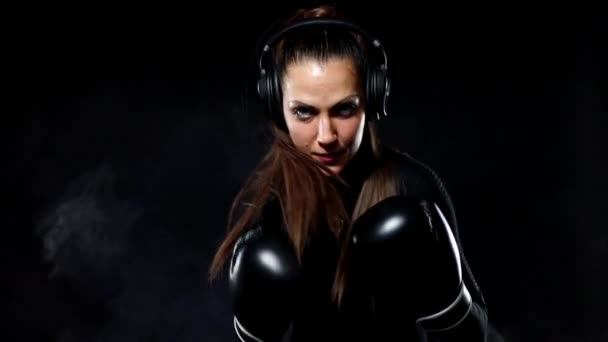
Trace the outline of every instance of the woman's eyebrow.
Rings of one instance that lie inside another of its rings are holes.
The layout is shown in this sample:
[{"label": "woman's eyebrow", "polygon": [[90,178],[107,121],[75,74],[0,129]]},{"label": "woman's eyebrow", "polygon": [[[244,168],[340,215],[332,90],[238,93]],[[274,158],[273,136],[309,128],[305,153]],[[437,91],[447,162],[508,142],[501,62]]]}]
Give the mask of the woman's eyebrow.
[{"label": "woman's eyebrow", "polygon": [[[354,94],[346,97],[339,101],[335,104],[332,107],[332,108],[343,104],[355,101],[358,102],[359,98],[359,94]],[[302,106],[304,107],[316,109],[316,107],[305,103],[301,101],[297,100],[291,100],[289,103],[291,107],[296,106]]]},{"label": "woman's eyebrow", "polygon": [[350,95],[341,100],[333,106],[335,106],[340,105],[346,103],[356,101],[358,104],[359,100],[359,96],[356,94],[352,94],[354,95]]},{"label": "woman's eyebrow", "polygon": [[317,111],[318,109],[313,106],[306,104],[300,101],[294,100],[293,100],[289,102],[289,108],[293,109],[297,107],[303,108],[307,110],[313,111]]}]

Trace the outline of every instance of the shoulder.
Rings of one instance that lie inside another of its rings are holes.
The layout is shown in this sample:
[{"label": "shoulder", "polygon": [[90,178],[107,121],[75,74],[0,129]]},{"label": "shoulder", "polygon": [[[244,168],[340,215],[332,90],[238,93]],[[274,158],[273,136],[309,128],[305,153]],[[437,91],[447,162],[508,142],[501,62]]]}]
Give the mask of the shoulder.
[{"label": "shoulder", "polygon": [[283,224],[281,203],[274,189],[271,189],[271,191],[263,195],[258,193],[254,194],[250,192],[243,192],[235,201],[229,217],[232,224],[241,227],[242,232],[241,237],[249,233],[249,231],[262,230],[267,234],[276,232],[280,232],[284,229]]},{"label": "shoulder", "polygon": [[458,236],[457,220],[455,210],[450,195],[439,174],[432,167],[410,154],[389,146],[385,146],[383,150],[385,157],[401,187],[401,195],[408,196],[435,202],[441,208],[442,212],[446,215],[453,230]]},{"label": "shoulder", "polygon": [[430,166],[419,159],[406,152],[401,151],[394,147],[386,146],[384,148],[385,157],[393,169],[395,175],[403,187],[405,194],[419,197],[432,198],[448,196],[444,183],[438,173]]}]

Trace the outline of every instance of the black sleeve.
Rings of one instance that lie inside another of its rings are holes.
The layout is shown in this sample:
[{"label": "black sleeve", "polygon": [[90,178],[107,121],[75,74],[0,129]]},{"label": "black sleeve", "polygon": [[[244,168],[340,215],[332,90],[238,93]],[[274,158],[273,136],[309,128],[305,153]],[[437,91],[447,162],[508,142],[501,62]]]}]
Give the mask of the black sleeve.
[{"label": "black sleeve", "polygon": [[481,290],[466,259],[462,246],[459,234],[459,228],[454,207],[448,192],[437,173],[427,165],[419,161],[414,161],[420,166],[423,171],[424,176],[422,177],[424,184],[421,185],[435,202],[439,205],[450,225],[459,248],[463,275],[463,281],[470,294],[473,301],[471,310],[464,320],[457,326],[449,330],[438,332],[430,332],[426,334],[431,340],[447,342],[450,341],[486,341],[488,334],[488,321],[487,306]]},{"label": "black sleeve", "polygon": [[487,305],[481,290],[466,259],[460,239],[458,222],[452,201],[440,177],[432,168],[407,154],[403,154],[405,159],[398,163],[400,172],[405,173],[405,191],[413,195],[427,198],[436,202],[446,217],[454,234],[461,258],[463,281],[471,296],[473,302],[470,312],[462,322],[452,329],[436,332],[426,332],[430,341],[437,341],[448,342],[455,341],[486,342],[489,331]]}]

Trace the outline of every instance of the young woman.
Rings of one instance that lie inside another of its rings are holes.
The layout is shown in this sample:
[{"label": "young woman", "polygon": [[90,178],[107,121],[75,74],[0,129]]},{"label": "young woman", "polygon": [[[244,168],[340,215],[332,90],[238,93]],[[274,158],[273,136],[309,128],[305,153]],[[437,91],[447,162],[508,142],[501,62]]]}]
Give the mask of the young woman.
[{"label": "young woman", "polygon": [[215,278],[228,261],[236,335],[243,341],[317,341],[321,340],[342,341],[486,341],[487,317],[485,302],[464,257],[459,241],[457,223],[450,199],[440,180],[432,169],[409,155],[384,145],[376,134],[375,121],[384,114],[388,90],[387,59],[381,44],[367,33],[349,22],[331,6],[298,10],[268,42],[260,57],[259,95],[267,105],[274,136],[271,147],[234,201],[228,223],[229,231],[219,247],[210,269],[211,279]]}]

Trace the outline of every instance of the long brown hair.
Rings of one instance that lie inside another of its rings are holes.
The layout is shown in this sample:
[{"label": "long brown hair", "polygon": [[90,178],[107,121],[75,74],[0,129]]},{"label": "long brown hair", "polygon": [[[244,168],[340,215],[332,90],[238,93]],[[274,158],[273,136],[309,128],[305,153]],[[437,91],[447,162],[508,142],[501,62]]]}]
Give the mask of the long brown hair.
[{"label": "long brown hair", "polygon": [[[398,193],[401,186],[383,157],[383,151],[375,123],[368,120],[361,149],[368,148],[373,162],[376,166],[363,183],[352,213],[347,213],[341,197],[336,187],[336,182],[349,186],[339,175],[334,175],[326,166],[296,148],[281,124],[273,121],[271,125],[274,138],[269,150],[248,178],[234,200],[230,209],[227,226],[228,231],[212,260],[209,274],[212,281],[220,272],[226,260],[230,258],[233,246],[243,233],[254,225],[270,196],[275,196],[279,201],[288,235],[293,245],[298,259],[300,259],[307,242],[322,224],[326,225],[343,246],[347,246],[351,223],[367,209],[384,198]],[[366,64],[360,36],[345,42],[341,35],[335,40],[329,40],[308,42],[300,37],[296,42],[282,43],[275,58],[279,72],[285,69],[286,65],[303,57],[325,58],[335,55],[352,58],[363,77]],[[345,290],[346,276],[345,265],[348,259],[348,250],[341,247],[340,258],[336,271],[333,296],[339,304]],[[325,17],[345,19],[334,7],[322,6],[316,8],[299,10],[288,22],[311,17]]]}]

